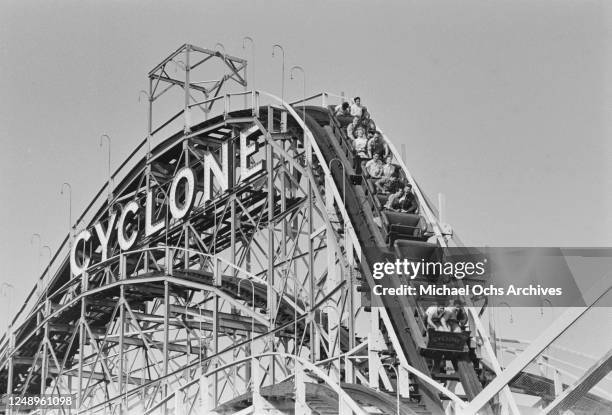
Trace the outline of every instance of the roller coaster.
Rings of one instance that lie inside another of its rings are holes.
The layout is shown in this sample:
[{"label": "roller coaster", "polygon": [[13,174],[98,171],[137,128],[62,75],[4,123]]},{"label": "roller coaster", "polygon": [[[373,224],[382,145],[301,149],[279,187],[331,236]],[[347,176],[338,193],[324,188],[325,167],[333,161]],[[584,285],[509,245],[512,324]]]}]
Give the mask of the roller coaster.
[{"label": "roller coaster", "polygon": [[[370,291],[376,283],[393,289],[403,284],[427,284],[426,277],[405,281],[400,278],[373,279],[374,263],[444,255],[445,249],[462,245],[449,226],[442,222],[391,140],[382,133],[402,182],[410,183],[419,208],[411,214],[385,210],[386,196],[379,194],[346,133],[347,120],[335,115],[334,106],[345,98],[325,92],[291,102],[262,91],[247,89],[247,60],[215,50],[184,44],[148,72],[148,134],[106,182],[73,226],[0,341],[0,393],[4,393],[0,413],[13,414],[24,410],[9,404],[9,397],[67,394],[75,398],[71,408],[51,409],[29,408],[28,413],[147,414],[527,414],[612,414],[612,394],[602,386],[612,367],[612,349],[603,357],[583,357],[581,365],[570,350],[565,360],[550,355],[556,339],[587,314],[589,309],[569,309],[532,342],[501,339],[484,322],[486,304],[465,296],[470,333],[438,333],[427,330],[422,317],[426,306],[448,302],[448,297],[376,296]],[[157,123],[152,109],[168,92],[178,89],[183,98],[179,111]],[[197,82],[198,70],[216,61],[223,69],[215,81]],[[499,359],[499,349],[516,357],[508,362]],[[530,395],[536,402],[526,406],[517,395]],[[240,92],[221,92],[234,86]]]}]

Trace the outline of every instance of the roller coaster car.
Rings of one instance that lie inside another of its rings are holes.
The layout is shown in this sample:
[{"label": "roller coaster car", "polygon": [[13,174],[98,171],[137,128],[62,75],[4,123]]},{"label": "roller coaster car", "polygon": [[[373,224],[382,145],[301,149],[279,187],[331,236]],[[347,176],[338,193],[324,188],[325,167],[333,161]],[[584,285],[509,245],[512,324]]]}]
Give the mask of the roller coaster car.
[{"label": "roller coaster car", "polygon": [[352,116],[336,116],[339,122],[341,127],[346,127],[350,124],[351,124],[354,117]]},{"label": "roller coaster car", "polygon": [[466,331],[457,333],[440,331],[429,328],[427,335],[427,345],[426,349],[421,350],[421,354],[427,357],[440,357],[441,354],[448,356],[449,353],[456,355],[467,354],[469,351],[468,343],[470,336],[470,332]]},{"label": "roller coaster car", "polygon": [[383,209],[386,204],[388,200],[389,196],[385,194],[376,194],[375,197],[376,203],[378,206],[379,210],[383,210]]},{"label": "roller coaster car", "polygon": [[385,227],[388,245],[392,246],[396,240],[401,239],[409,240],[426,241],[429,237],[426,233],[426,227],[424,219],[420,215],[396,212],[387,210],[383,210],[381,213],[382,221]]},{"label": "roller coaster car", "polygon": [[410,240],[396,240],[393,245],[396,254],[399,258],[419,261],[423,260],[428,261],[441,261],[443,256],[443,248],[434,243]]}]

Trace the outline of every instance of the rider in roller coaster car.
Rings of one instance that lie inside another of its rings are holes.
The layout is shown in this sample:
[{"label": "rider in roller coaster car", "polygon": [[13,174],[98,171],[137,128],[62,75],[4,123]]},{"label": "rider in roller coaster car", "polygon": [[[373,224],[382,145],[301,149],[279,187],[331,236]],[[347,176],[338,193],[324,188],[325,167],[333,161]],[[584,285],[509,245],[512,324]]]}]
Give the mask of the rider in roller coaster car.
[{"label": "rider in roller coaster car", "polygon": [[374,153],[371,160],[368,161],[365,165],[365,169],[369,177],[375,179],[379,179],[383,176],[384,165],[381,159],[379,154]]},{"label": "rider in roller coaster car", "polygon": [[418,207],[416,199],[412,191],[412,187],[409,183],[403,188],[401,188],[395,193],[390,196],[385,206],[386,209],[397,212],[413,214],[417,213]]},{"label": "rider in roller coaster car", "polygon": [[367,151],[367,147],[368,141],[365,135],[363,127],[357,127],[355,131],[357,137],[353,141],[353,146],[355,154],[359,157],[363,159],[370,159],[369,155]]},{"label": "rider in roller coaster car", "polygon": [[347,136],[349,140],[354,140],[356,137],[355,133],[357,128],[360,127],[360,118],[358,117],[354,117],[351,122],[346,128]]},{"label": "rider in roller coaster car", "polygon": [[385,159],[385,163],[383,167],[383,177],[390,177],[394,173],[397,168],[392,162],[393,161],[393,157],[390,153]]},{"label": "rider in roller coaster car", "polygon": [[396,193],[399,189],[403,188],[404,184],[399,176],[399,172],[396,167],[390,177],[384,177],[375,182],[375,186],[378,192],[382,194],[391,194]]},{"label": "rider in roller coaster car", "polygon": [[361,118],[363,114],[364,109],[365,108],[361,106],[361,101],[360,97],[355,97],[351,106],[350,110],[350,114],[353,116]]},{"label": "rider in roller coaster car", "polygon": [[427,329],[431,328],[435,330],[439,330],[440,324],[440,320],[444,312],[444,306],[432,305],[426,309],[425,313],[424,322]]},{"label": "rider in roller coaster car", "polygon": [[389,148],[381,134],[375,130],[368,130],[368,143],[367,148],[371,158],[376,154],[378,154],[382,160],[389,154]]},{"label": "rider in roller coaster car", "polygon": [[334,115],[337,117],[350,116],[350,104],[347,102],[343,102],[343,103],[335,107],[335,110]]}]

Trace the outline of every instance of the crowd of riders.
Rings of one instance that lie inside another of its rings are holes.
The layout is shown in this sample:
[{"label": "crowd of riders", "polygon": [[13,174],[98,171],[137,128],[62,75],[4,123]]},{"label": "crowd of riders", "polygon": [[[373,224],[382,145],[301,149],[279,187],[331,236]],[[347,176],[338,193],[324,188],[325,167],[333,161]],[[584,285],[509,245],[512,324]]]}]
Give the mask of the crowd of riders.
[{"label": "crowd of riders", "polygon": [[384,208],[391,211],[414,214],[418,213],[418,204],[410,183],[401,177],[399,167],[393,163],[393,156],[382,134],[377,128],[366,107],[362,106],[360,97],[355,97],[352,103],[344,102],[334,108],[335,116],[341,120],[347,120],[346,131],[347,136],[352,145],[354,156],[358,158],[358,167],[363,161],[363,170],[366,176],[374,180],[374,184],[377,194],[386,196],[387,198]]},{"label": "crowd of riders", "polygon": [[[344,102],[334,108],[335,115],[346,129],[347,136],[352,145],[354,155],[357,159],[356,166],[360,167],[364,176],[369,179],[373,180],[375,192],[386,199],[383,209],[397,212],[417,214],[419,209],[417,199],[412,190],[412,186],[400,173],[399,166],[393,163],[393,156],[382,134],[377,128],[366,107],[362,106],[360,97],[355,97],[352,103]],[[424,320],[425,326],[436,331],[457,332],[469,331],[467,314],[460,300],[449,300],[447,305],[432,305],[426,309]]]}]

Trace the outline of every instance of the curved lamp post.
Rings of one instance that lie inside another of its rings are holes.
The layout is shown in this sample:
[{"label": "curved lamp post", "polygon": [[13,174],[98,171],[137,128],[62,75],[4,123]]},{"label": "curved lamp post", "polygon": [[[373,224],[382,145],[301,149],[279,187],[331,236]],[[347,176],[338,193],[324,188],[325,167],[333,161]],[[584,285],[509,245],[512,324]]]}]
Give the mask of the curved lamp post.
[{"label": "curved lamp post", "polygon": [[111,170],[111,138],[106,134],[104,134],[100,136],[99,143],[100,147],[104,146],[103,145],[103,139],[105,138],[107,139],[108,147],[108,190],[109,194],[108,197],[110,202],[112,192],[111,187],[112,183]]},{"label": "curved lamp post", "polygon": [[285,69],[285,54],[284,49],[281,45],[277,44],[273,45],[272,53],[272,57],[275,57],[275,49],[278,48],[281,50],[282,54],[282,72],[281,91],[281,100],[284,105],[284,89]]},{"label": "curved lamp post", "polygon": [[152,123],[151,115],[151,111],[152,99],[150,93],[145,90],[139,90],[139,96],[138,101],[141,102],[142,95],[145,95],[148,102],[149,106],[147,117],[147,160],[151,159],[150,158],[151,148],[151,121]]},{"label": "curved lamp post", "polygon": [[508,307],[510,314],[510,324],[513,324],[514,320],[513,318],[512,307],[508,303],[504,301],[505,302],[500,302],[499,305],[506,305]]},{"label": "curved lamp post", "polygon": [[38,268],[40,268],[41,247],[42,242],[41,237],[41,236],[39,233],[33,233],[30,240],[31,245],[35,244],[34,243],[34,239],[37,238],[38,240],[38,248],[37,252],[38,262]]},{"label": "curved lamp post", "polygon": [[1,284],[0,287],[0,293],[2,296],[7,298],[6,305],[7,330],[7,334],[10,334],[11,323],[10,312],[10,307],[11,299],[14,295],[9,295],[8,290],[9,288],[14,294],[14,289],[15,287],[11,284],[6,282]]},{"label": "curved lamp post", "polygon": [[225,60],[226,51],[224,45],[222,43],[218,42],[215,45],[215,49],[218,53],[218,47],[221,47],[222,50],[221,55],[222,53],[222,58]]},{"label": "curved lamp post", "polygon": [[252,292],[252,310],[253,314],[251,317],[251,353],[253,352],[252,349],[253,345],[252,344],[254,336],[254,325],[255,303],[255,289],[253,281],[249,279],[240,279],[238,283],[237,289],[237,293],[238,297],[240,295],[241,283],[245,281],[249,282],[251,284]]},{"label": "curved lamp post", "polygon": [[[305,113],[306,95],[306,81],[305,72],[302,66],[296,65],[291,68],[290,73],[290,78],[294,80],[293,71],[295,70],[299,70],[302,72],[303,82],[303,100],[302,104],[303,110],[303,117],[304,125],[306,125]],[[305,136],[305,131],[304,134]]]},{"label": "curved lamp post", "polygon": [[[337,306],[333,306],[328,303],[321,308],[321,312],[325,312],[326,309],[329,309],[335,312],[338,320],[337,323],[338,324],[336,337],[339,341],[340,332],[341,328],[341,314]],[[341,365],[341,356],[338,359],[338,378],[339,386],[341,383],[341,375],[340,371]],[[331,354],[334,349],[334,344],[330,344],[329,350]],[[328,333],[331,326],[328,318]],[[328,341],[330,340],[328,336]],[[334,338],[334,343],[336,340]]]},{"label": "curved lamp post", "polygon": [[545,302],[547,302],[549,307],[549,308],[553,308],[552,303],[551,301],[547,299],[543,299],[540,308],[540,315],[543,316],[544,314],[544,308],[543,306]]},{"label": "curved lamp post", "polygon": [[49,263],[51,262],[52,254],[51,248],[47,245],[43,245],[45,246],[42,246],[41,251],[45,249],[47,249],[47,250],[49,254]]},{"label": "curved lamp post", "polygon": [[400,415],[400,403],[399,382],[399,374],[397,368],[391,364],[387,363],[385,363],[382,365],[390,368],[395,372],[396,376],[396,409],[397,415]]},{"label": "curved lamp post", "polygon": [[62,185],[60,193],[62,196],[64,193],[64,188],[68,188],[69,200],[69,232],[70,240],[72,237],[72,232],[73,228],[72,221],[72,189],[70,183],[66,182],[65,181]]},{"label": "curved lamp post", "polygon": [[253,40],[250,36],[247,36],[243,37],[243,43],[242,48],[246,50],[246,41],[249,41],[251,46],[252,56],[251,64],[252,70],[251,69],[252,75],[252,81],[253,87],[250,89],[254,90],[255,84],[255,64],[254,66],[255,60],[255,45]]},{"label": "curved lamp post", "polygon": [[186,70],[186,66],[184,62],[181,60],[175,60],[173,59],[168,62],[172,62],[175,66],[175,72],[177,72],[177,69],[180,68],[184,71]]}]

